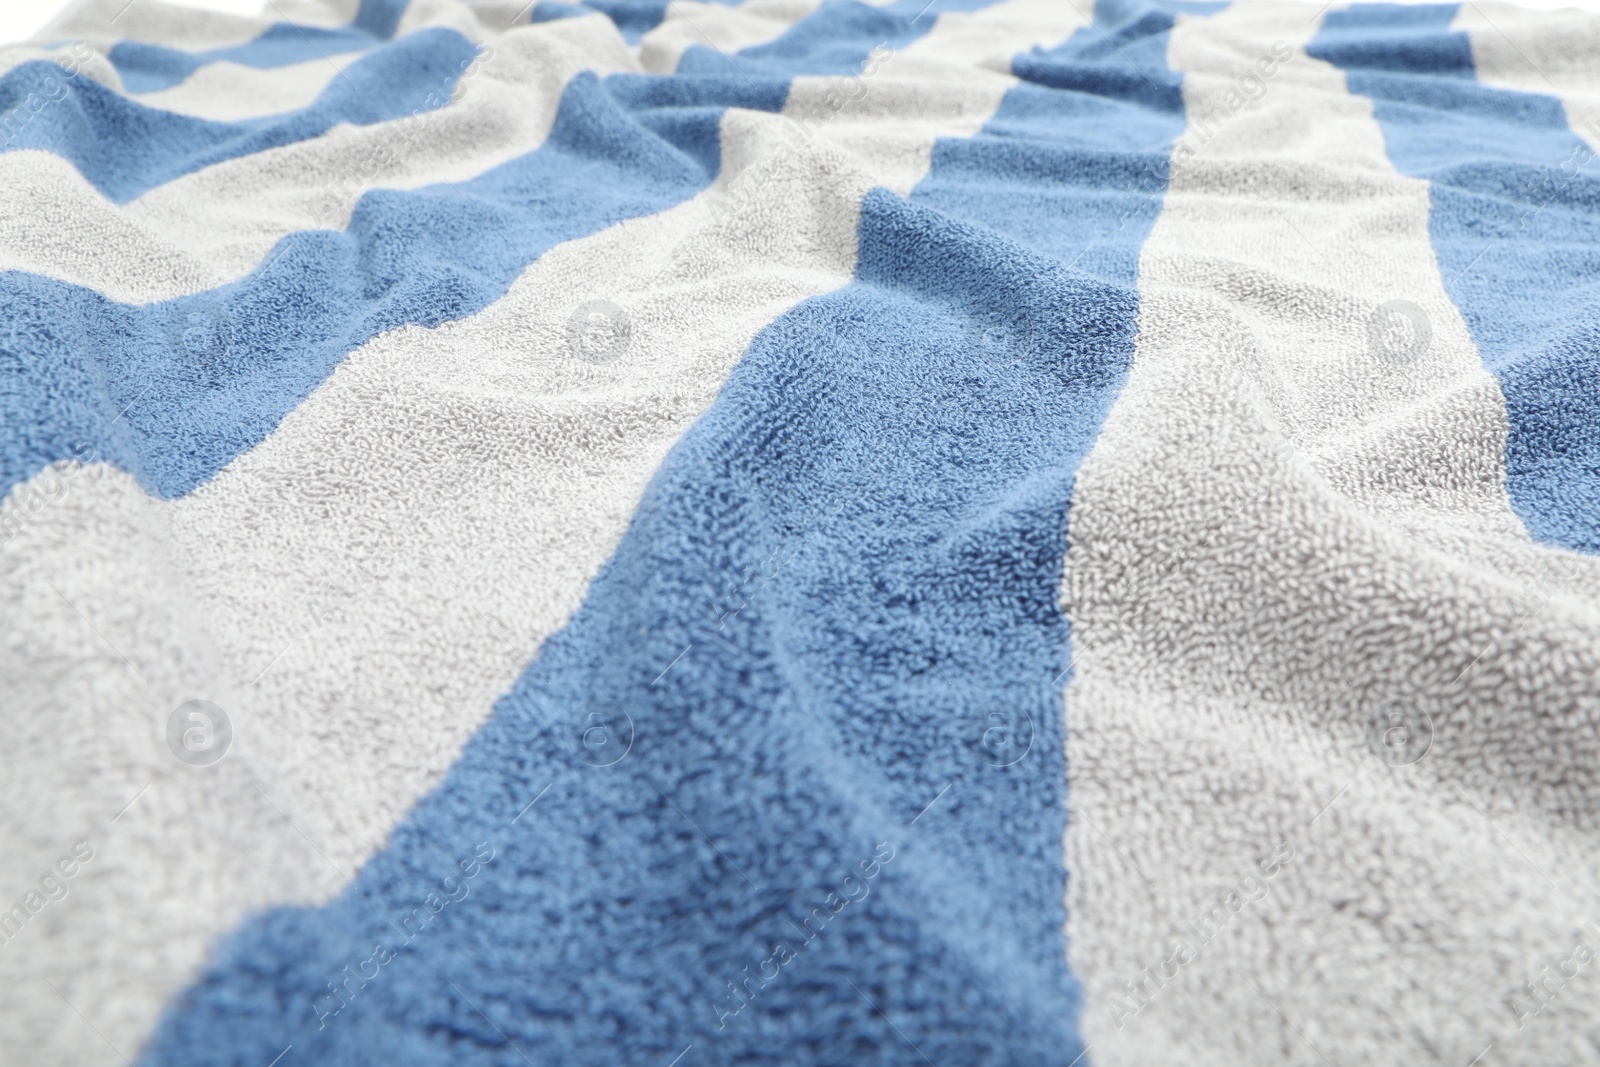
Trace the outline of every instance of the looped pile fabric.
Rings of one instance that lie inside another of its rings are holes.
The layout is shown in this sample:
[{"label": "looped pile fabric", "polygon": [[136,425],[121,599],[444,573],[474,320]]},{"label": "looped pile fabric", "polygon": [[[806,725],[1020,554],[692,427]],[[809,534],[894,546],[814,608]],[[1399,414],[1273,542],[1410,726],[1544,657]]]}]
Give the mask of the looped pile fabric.
[{"label": "looped pile fabric", "polygon": [[39,1065],[889,1065],[1590,1064],[1600,1058],[1600,477],[1600,16],[1505,6],[1119,0],[282,0],[254,20],[140,0],[81,0],[34,42],[0,51],[0,1062]]}]

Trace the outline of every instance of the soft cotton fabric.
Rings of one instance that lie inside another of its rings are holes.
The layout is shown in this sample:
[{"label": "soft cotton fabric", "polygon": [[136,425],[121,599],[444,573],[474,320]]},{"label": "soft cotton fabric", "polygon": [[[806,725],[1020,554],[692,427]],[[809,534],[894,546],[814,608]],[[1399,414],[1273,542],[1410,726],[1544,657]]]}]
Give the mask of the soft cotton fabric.
[{"label": "soft cotton fabric", "polygon": [[583,0],[347,0],[273,5],[256,21],[125,0],[84,0],[31,44],[0,51],[0,761],[0,1061],[36,1064],[1046,1064],[1595,1063],[1600,1052],[1592,973],[1600,963],[1600,361],[1594,355],[1600,18],[1492,5],[1310,5],[1119,0]]}]

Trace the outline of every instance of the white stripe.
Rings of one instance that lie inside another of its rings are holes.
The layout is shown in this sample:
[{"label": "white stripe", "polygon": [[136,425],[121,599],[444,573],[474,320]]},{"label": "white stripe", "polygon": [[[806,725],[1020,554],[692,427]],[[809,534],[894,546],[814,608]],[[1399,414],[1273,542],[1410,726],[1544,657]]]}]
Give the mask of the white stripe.
[{"label": "white stripe", "polygon": [[[1600,49],[1600,12],[1573,10],[1534,12],[1510,3],[1474,2],[1461,4],[1451,28],[1469,35],[1478,81],[1493,87],[1557,97],[1563,102],[1571,128],[1587,141],[1591,149],[1600,152],[1600,68],[1594,60]],[[1565,160],[1550,160],[1549,167],[1557,170]],[[1587,173],[1593,173],[1592,160],[1583,162]]]},{"label": "white stripe", "polygon": [[[550,250],[482,314],[434,330],[402,329],[363,346],[264,442],[189,497],[165,503],[148,499],[127,475],[103,466],[52,469],[12,493],[0,507],[0,527],[15,530],[0,557],[0,614],[29,622],[3,631],[0,702],[28,711],[8,721],[7,758],[22,765],[0,778],[5,887],[24,886],[81,835],[104,847],[73,883],[70,897],[0,951],[0,980],[9,992],[0,1055],[7,1062],[114,1062],[103,1042],[43,979],[48,978],[114,1042],[131,1053],[174,991],[195,972],[211,938],[266,904],[326,899],[382,843],[390,827],[443,772],[541,642],[563,624],[614,545],[666,450],[708,404],[756,331],[799,301],[846,284],[854,269],[859,208],[873,178],[821,142],[798,143],[786,117],[732,109],[723,117],[724,179],[683,206]],[[235,751],[213,768],[182,767],[165,748],[161,728],[177,703],[198,696],[224,706],[238,731]],[[572,357],[565,332],[574,309],[597,298],[628,309],[633,345],[615,364],[594,366]],[[149,782],[155,783],[112,825],[108,822]]]},{"label": "white stripe", "polygon": [[[1314,34],[1313,9],[1240,3],[1206,21],[1180,16],[1168,57],[1184,73],[1190,159],[1178,168],[1141,259],[1139,336],[1131,376],[1075,486],[1063,596],[1077,665],[1066,699],[1070,963],[1087,990],[1083,1033],[1100,1065],[1468,1062],[1493,1040],[1493,1063],[1565,1064],[1592,1022],[1590,1003],[1572,990],[1521,1031],[1503,998],[1547,961],[1568,960],[1582,922],[1600,917],[1596,818],[1600,811],[1593,701],[1600,686],[1600,562],[1531,545],[1505,498],[1503,404],[1444,288],[1429,242],[1427,186],[1395,172],[1368,100],[1348,94],[1342,73],[1298,51]],[[1390,766],[1370,747],[1368,731],[1390,705],[1433,715],[1433,748],[1414,766]],[[1408,363],[1370,348],[1367,322],[1377,306],[1411,300],[1431,319],[1431,347]],[[1279,40],[1297,51],[1267,79],[1248,72]],[[1272,865],[1280,839],[1294,856]]]},{"label": "white stripe", "polygon": [[340,125],[318,138],[219,163],[166,184],[123,206],[106,201],[62,156],[34,150],[0,154],[0,183],[17,209],[0,217],[0,269],[27,270],[94,289],[110,298],[131,302],[150,302],[205,290],[240,278],[262,264],[278,240],[296,231],[343,228],[360,195],[373,188],[416,188],[433,183],[466,180],[537,148],[549,133],[565,85],[581,70],[638,70],[609,19],[596,15],[516,28],[499,36],[457,87],[457,98],[444,109],[370,126]]},{"label": "white stripe", "polygon": [[272,0],[258,17],[248,17],[153,0],[80,0],[36,36],[37,40],[83,39],[107,47],[119,40],[137,41],[188,51],[200,51],[246,44],[278,22],[287,21],[307,26],[335,28],[351,23],[360,0]]},{"label": "white stripe", "polygon": [[310,106],[347,67],[364,57],[364,52],[348,52],[277,68],[259,69],[230,62],[216,62],[200,68],[186,80],[169,89],[139,95],[134,99],[145,106],[217,121],[234,121],[278,114]]},{"label": "white stripe", "polygon": [[929,170],[934,142],[939,137],[972,137],[994,113],[1004,95],[1018,81],[1010,72],[1011,57],[1037,44],[1056,45],[1087,24],[1089,4],[1079,6],[1059,0],[1006,0],[973,14],[949,13],[940,15],[932,31],[897,52],[885,52],[860,76],[795,78],[783,112],[806,128],[816,127],[824,143],[853,157],[882,184],[905,197]]}]

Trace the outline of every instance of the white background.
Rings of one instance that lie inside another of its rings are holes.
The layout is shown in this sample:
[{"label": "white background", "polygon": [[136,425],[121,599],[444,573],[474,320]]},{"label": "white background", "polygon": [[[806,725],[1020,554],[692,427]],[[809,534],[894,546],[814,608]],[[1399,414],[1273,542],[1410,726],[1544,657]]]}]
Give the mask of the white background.
[{"label": "white background", "polygon": [[[0,43],[11,43],[28,39],[41,30],[54,17],[69,6],[72,0],[0,0]],[[265,6],[265,0],[164,0],[165,3],[252,16],[260,14]]]}]

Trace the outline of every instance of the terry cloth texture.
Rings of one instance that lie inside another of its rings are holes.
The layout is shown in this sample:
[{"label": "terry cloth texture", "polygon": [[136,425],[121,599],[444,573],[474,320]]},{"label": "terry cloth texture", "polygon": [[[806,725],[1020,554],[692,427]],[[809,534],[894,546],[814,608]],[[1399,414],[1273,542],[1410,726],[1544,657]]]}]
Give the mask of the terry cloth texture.
[{"label": "terry cloth texture", "polygon": [[1595,1065],[1600,1047],[1600,17],[1481,4],[1412,6],[1085,0],[332,0],[274,3],[255,21],[137,0],[83,0],[32,44],[0,52],[0,1065],[917,1065]]}]

